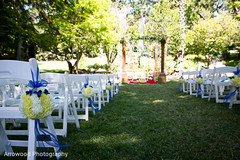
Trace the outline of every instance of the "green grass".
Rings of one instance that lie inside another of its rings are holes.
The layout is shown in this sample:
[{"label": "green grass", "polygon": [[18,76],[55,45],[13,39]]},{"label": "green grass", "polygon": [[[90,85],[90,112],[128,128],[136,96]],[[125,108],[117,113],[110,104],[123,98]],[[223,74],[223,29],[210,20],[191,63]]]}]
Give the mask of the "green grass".
[{"label": "green grass", "polygon": [[97,113],[94,117],[92,114],[88,122],[84,121],[80,121],[81,127],[79,131],[74,124],[69,124],[67,138],[59,138],[62,144],[68,143],[69,147],[61,149],[63,152],[68,153],[67,159],[76,160],[136,160],[183,159],[238,159],[240,156],[240,105],[234,105],[232,109],[228,109],[224,104],[216,104],[213,99],[209,102],[205,99],[198,98],[177,91],[177,87],[178,83],[175,81],[171,81],[165,84],[149,85],[139,85],[125,84],[120,87],[120,93],[114,97],[112,101],[103,108],[104,113]]}]

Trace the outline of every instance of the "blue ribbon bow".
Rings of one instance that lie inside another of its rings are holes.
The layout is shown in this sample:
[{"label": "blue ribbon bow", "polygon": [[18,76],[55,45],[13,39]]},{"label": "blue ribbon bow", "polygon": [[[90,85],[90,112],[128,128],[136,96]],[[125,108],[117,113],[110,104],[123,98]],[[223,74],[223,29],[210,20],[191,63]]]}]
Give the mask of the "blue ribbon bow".
[{"label": "blue ribbon bow", "polygon": [[28,86],[34,89],[34,88],[45,87],[46,87],[48,82],[45,80],[38,81],[40,80],[38,80],[39,74],[39,69],[37,66],[37,73],[36,80],[35,80],[33,71],[31,69],[32,80],[29,81]]}]

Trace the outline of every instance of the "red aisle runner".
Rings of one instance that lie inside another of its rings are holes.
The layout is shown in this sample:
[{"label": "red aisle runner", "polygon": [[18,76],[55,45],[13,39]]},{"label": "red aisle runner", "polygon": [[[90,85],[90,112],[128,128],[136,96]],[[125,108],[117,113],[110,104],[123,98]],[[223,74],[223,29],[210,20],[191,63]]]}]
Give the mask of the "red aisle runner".
[{"label": "red aisle runner", "polygon": [[158,83],[153,80],[149,80],[145,83],[135,82],[131,82],[131,79],[128,79],[129,83],[132,84],[156,84]]}]

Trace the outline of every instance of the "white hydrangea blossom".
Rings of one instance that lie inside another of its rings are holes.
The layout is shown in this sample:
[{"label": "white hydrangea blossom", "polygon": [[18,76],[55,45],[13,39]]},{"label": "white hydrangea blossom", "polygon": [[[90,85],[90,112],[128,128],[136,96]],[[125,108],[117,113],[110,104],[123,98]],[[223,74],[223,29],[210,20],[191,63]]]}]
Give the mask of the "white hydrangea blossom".
[{"label": "white hydrangea blossom", "polygon": [[34,94],[30,96],[30,98],[32,101],[32,113],[35,114],[39,114],[43,112],[42,105],[41,107],[41,102],[37,95],[35,94]]}]

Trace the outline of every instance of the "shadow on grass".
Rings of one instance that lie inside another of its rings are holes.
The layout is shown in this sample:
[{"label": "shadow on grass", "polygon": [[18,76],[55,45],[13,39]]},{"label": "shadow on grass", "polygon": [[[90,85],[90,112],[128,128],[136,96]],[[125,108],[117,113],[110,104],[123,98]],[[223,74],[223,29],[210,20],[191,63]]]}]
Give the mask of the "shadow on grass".
[{"label": "shadow on grass", "polygon": [[79,131],[74,124],[69,124],[67,138],[59,138],[62,144],[68,143],[69,147],[61,149],[64,152],[69,154],[66,159],[77,160],[81,159],[96,160],[109,160],[136,160],[149,159],[153,160],[166,159],[238,159],[240,156],[240,138],[239,134],[240,126],[240,112],[239,105],[234,105],[231,110],[223,104],[216,104],[212,99],[209,103],[207,99],[203,99],[188,95],[177,91],[178,81],[171,81],[165,84],[147,85],[139,85],[129,84],[121,85],[119,94],[113,97],[113,100],[103,108],[104,113],[98,113],[94,116],[91,114],[89,121],[80,121],[81,127]]},{"label": "shadow on grass", "polygon": [[177,91],[177,82],[171,81],[165,84],[155,85],[138,85],[128,84],[120,86],[120,93],[113,98],[115,99],[104,107],[104,113],[99,113],[95,116],[90,118],[89,122],[81,121],[81,130],[79,131],[73,127],[69,127],[68,137],[66,140],[71,145],[63,150],[69,153],[68,159],[77,159],[80,157],[83,159],[229,159],[227,158],[236,159],[240,156],[239,150],[240,146],[240,137],[238,133],[240,120],[240,115],[239,104],[230,110],[223,104],[216,104],[213,100],[209,102],[205,99],[197,98]]},{"label": "shadow on grass", "polygon": [[57,73],[63,73],[68,70],[58,69],[40,69],[40,73],[50,72]]}]

